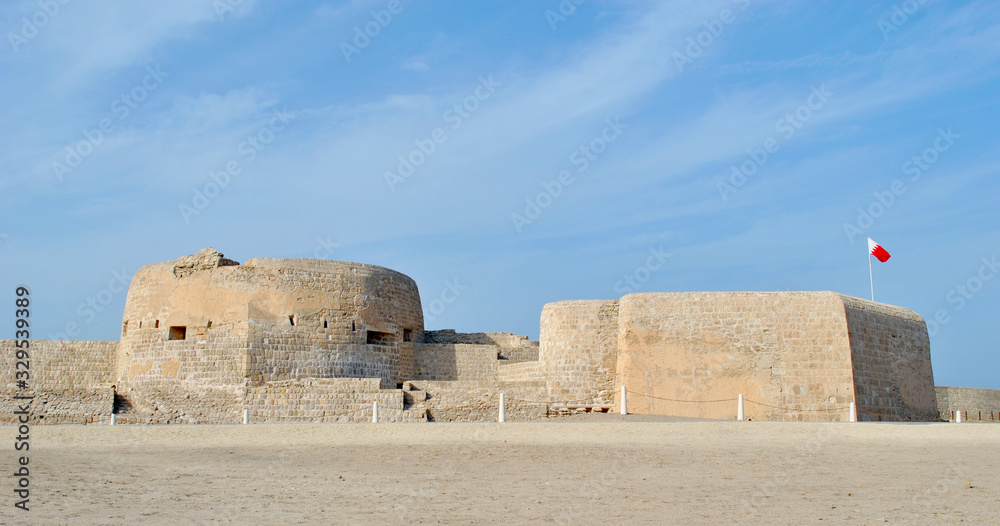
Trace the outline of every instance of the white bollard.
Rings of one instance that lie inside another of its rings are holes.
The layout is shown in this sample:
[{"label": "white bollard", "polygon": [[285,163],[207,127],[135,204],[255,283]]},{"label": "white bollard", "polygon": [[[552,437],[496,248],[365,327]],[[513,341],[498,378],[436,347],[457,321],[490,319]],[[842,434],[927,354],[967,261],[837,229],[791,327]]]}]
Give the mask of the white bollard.
[{"label": "white bollard", "polygon": [[249,424],[249,410],[244,408],[243,413],[243,422],[244,426]]},{"label": "white bollard", "polygon": [[956,418],[955,422],[958,423],[962,423],[963,421],[962,414],[961,410],[957,410],[959,411],[956,411]]},{"label": "white bollard", "polygon": [[498,422],[503,423],[505,422],[505,394],[501,391],[499,398],[499,409]]},{"label": "white bollard", "polygon": [[743,394],[738,394],[737,421],[745,421],[745,415],[744,398]]},{"label": "white bollard", "polygon": [[116,414],[112,413],[110,416],[110,424],[111,426],[115,426],[116,424]]},{"label": "white bollard", "polygon": [[855,402],[851,401],[849,405],[849,422],[855,423],[858,421],[857,416],[857,411]]},{"label": "white bollard", "polygon": [[625,385],[621,386],[620,410],[620,414],[624,415],[628,415],[627,404],[627,390]]},{"label": "white bollard", "polygon": [[373,410],[372,423],[379,423],[379,409],[378,402],[376,399],[373,403]]}]

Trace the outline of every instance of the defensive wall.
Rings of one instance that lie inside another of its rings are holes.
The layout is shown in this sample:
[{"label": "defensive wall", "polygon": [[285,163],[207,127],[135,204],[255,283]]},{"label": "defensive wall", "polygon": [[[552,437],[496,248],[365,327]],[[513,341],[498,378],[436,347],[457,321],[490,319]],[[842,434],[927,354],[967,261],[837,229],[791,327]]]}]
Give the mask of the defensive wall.
[{"label": "defensive wall", "polygon": [[955,421],[957,412],[961,411],[963,422],[989,422],[993,423],[1000,422],[1000,390],[943,386],[936,386],[936,395],[939,415],[942,420]]},{"label": "defensive wall", "polygon": [[[842,421],[848,419],[848,404],[855,402],[860,420],[932,420],[961,404],[964,411],[994,411],[1000,421],[1000,401],[988,394],[971,395],[958,388],[934,388],[926,326],[919,316],[909,310],[827,292],[717,292],[629,294],[617,300],[560,301],[543,306],[539,341],[503,332],[459,333],[452,330],[425,331],[416,282],[401,273],[373,265],[323,260],[255,258],[241,264],[208,248],[194,255],[141,267],[130,284],[119,342],[32,342],[36,400],[33,409],[40,423],[85,423],[106,421],[113,410],[121,423],[216,423],[240,421],[245,409],[253,422],[339,422],[371,420],[373,402],[378,401],[381,421],[494,421],[502,392],[508,420],[527,420],[588,411],[617,411],[622,386],[627,389],[629,412],[715,419],[736,419],[736,396],[745,395],[747,417],[756,420]],[[2,341],[2,385],[7,405],[16,390],[13,341]]]},{"label": "defensive wall", "polygon": [[929,420],[937,417],[926,329],[921,318],[908,310],[826,292],[716,292],[629,294],[620,300],[616,384],[627,386],[630,412],[735,420],[737,395],[745,395],[746,418],[761,420],[847,421],[850,402],[855,402],[860,420]]},{"label": "defensive wall", "polygon": [[[31,401],[31,412],[38,424],[73,424],[108,423],[114,404],[113,373],[114,355],[118,342],[108,341],[62,341],[30,340],[28,345],[29,369],[17,366],[17,351],[21,349],[13,340],[0,340],[0,421],[15,421],[19,405],[27,403],[27,400],[16,400],[14,396],[27,394],[35,396]],[[18,388],[16,371],[28,371],[26,382],[31,390],[27,391]]]}]

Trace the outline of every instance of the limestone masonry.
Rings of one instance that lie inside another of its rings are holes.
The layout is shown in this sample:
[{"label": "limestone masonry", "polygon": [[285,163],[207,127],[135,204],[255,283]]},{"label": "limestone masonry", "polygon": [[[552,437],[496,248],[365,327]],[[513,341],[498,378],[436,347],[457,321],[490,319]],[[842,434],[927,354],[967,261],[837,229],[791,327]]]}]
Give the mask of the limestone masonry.
[{"label": "limestone masonry", "polygon": [[[146,265],[135,274],[128,292],[119,341],[32,341],[33,412],[38,423],[107,423],[114,412],[119,423],[238,423],[247,411],[251,422],[334,422],[371,421],[374,401],[378,401],[380,422],[496,421],[502,395],[508,420],[530,420],[582,412],[617,412],[624,386],[629,412],[729,420],[737,418],[737,396],[744,395],[746,416],[754,420],[848,421],[850,404],[855,402],[859,420],[917,420],[952,419],[956,410],[972,421],[1000,421],[1000,391],[934,386],[926,326],[921,317],[909,310],[826,292],[641,293],[614,300],[568,301],[546,304],[541,314],[540,342],[509,333],[464,333],[425,330],[417,284],[401,273],[373,265],[312,259],[251,259],[241,265],[208,248],[175,261]],[[13,340],[2,340],[0,386],[4,391],[4,420],[11,422],[15,389]]]}]

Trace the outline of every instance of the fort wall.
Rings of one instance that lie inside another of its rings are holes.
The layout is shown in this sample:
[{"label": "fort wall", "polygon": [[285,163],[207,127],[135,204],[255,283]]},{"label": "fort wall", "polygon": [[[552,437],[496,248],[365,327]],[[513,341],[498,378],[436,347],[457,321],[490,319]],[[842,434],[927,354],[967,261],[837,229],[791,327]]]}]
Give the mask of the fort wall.
[{"label": "fort wall", "polygon": [[933,420],[938,416],[930,357],[930,343],[925,323],[919,315],[906,309],[845,296],[839,296],[845,307],[847,329],[849,334],[856,400],[859,420]]},{"label": "fort wall", "polygon": [[371,422],[373,414],[373,401],[379,401],[379,422],[426,422],[426,412],[422,409],[409,411],[404,409],[403,391],[399,389],[381,389],[379,378],[325,378],[321,379],[284,381],[249,387],[246,400],[251,423],[319,422],[327,423],[340,422]]},{"label": "fort wall", "polygon": [[427,399],[421,403],[427,410],[427,416],[430,421],[452,422],[497,421],[499,409],[500,393],[505,393],[506,419],[510,421],[521,421],[545,418],[548,413],[545,383],[540,381],[532,382],[498,382],[487,384],[480,382],[456,381],[416,381],[408,383],[419,392],[425,393]]},{"label": "fort wall", "polygon": [[498,356],[499,348],[494,345],[468,344],[425,344],[414,344],[414,372],[411,378],[415,380],[462,381],[475,381],[494,382],[498,380],[499,365]]},{"label": "fort wall", "polygon": [[549,398],[554,401],[576,401],[582,403],[611,403],[613,396],[617,354],[618,302],[601,300],[551,302],[543,307],[540,324],[539,368],[545,373],[543,379],[547,381]]},{"label": "fort wall", "polygon": [[[369,421],[372,401],[379,400],[383,421],[484,421],[495,420],[501,392],[506,396],[508,420],[521,420],[618,408],[620,387],[628,388],[630,412],[716,419],[735,419],[737,395],[746,397],[746,417],[759,420],[843,421],[848,419],[848,404],[856,402],[860,420],[924,420],[936,418],[938,405],[977,412],[1000,407],[993,394],[934,389],[926,326],[919,316],[908,310],[826,292],[727,292],[630,294],[618,300],[563,301],[544,305],[540,320],[540,342],[510,333],[458,333],[453,330],[425,331],[417,284],[403,274],[377,266],[324,260],[255,258],[242,265],[209,248],[193,255],[140,268],[129,287],[120,342],[32,342],[32,378],[38,421],[87,423],[106,420],[113,409],[124,423],[221,423],[241,421],[245,408],[254,422]],[[0,384],[10,399],[16,389],[13,341],[2,342]]]},{"label": "fort wall", "polygon": [[943,386],[935,387],[937,404],[940,420],[955,421],[957,410],[962,412],[963,422],[1000,422],[1000,390]]},{"label": "fort wall", "polygon": [[6,423],[15,422],[19,402],[12,398],[17,394],[35,396],[31,401],[31,412],[37,419],[32,423],[53,424],[79,424],[105,422],[110,418],[114,401],[114,390],[112,386],[114,357],[117,342],[107,341],[65,341],[31,340],[28,347],[29,365],[28,390],[19,389],[17,382],[16,371],[26,369],[17,366],[17,347],[14,340],[0,340],[0,422]]},{"label": "fort wall", "polygon": [[128,294],[116,364],[116,378],[121,392],[138,409],[176,415],[182,422],[232,418],[241,411],[242,396],[248,385],[305,378],[356,377],[378,378],[387,386],[395,386],[413,374],[412,342],[422,339],[423,326],[419,295],[414,281],[401,273],[370,265],[321,260],[256,258],[239,265],[211,249],[175,261],[144,266],[135,274]]},{"label": "fort wall", "polygon": [[619,355],[616,382],[627,387],[629,412],[730,420],[736,419],[738,394],[746,396],[746,417],[759,420],[792,420],[837,421],[848,419],[848,403],[854,399],[849,342],[844,317],[844,306],[838,294],[819,292],[763,292],[711,293],[656,293],[627,295],[620,300]]},{"label": "fort wall", "polygon": [[510,363],[500,362],[498,377],[500,381],[507,382],[513,382],[536,381],[545,377],[544,371],[542,370],[540,362],[535,361],[520,362]]},{"label": "fort wall", "polygon": [[458,333],[450,328],[445,330],[425,331],[422,343],[433,344],[455,344],[492,345],[497,347],[500,359],[506,360],[510,363],[538,360],[539,342],[525,336],[504,332],[470,333]]}]

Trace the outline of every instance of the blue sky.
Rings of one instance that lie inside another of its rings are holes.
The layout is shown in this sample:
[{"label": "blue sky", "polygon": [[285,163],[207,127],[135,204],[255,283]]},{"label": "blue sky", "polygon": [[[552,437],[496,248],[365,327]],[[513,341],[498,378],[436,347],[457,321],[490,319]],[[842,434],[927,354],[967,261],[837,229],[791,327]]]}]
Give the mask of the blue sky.
[{"label": "blue sky", "polygon": [[[319,257],[384,265],[412,276],[421,288],[429,328],[515,332],[537,337],[540,310],[549,301],[615,297],[631,291],[824,290],[869,297],[866,235],[883,244],[894,257],[875,266],[875,299],[914,310],[929,320],[936,384],[999,388],[1000,279],[992,280],[998,251],[1000,14],[990,2],[770,2],[747,0],[672,2],[556,1],[456,2],[201,0],[93,4],[63,0],[52,5],[30,1],[3,2],[0,98],[5,125],[0,130],[0,287],[31,286],[35,336],[117,340],[128,277],[144,264],[174,259],[212,245],[237,261],[257,257]],[[14,319],[11,299],[0,313]]]}]

